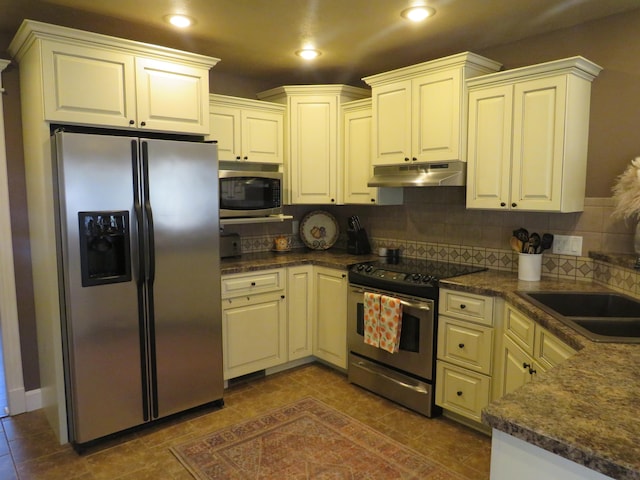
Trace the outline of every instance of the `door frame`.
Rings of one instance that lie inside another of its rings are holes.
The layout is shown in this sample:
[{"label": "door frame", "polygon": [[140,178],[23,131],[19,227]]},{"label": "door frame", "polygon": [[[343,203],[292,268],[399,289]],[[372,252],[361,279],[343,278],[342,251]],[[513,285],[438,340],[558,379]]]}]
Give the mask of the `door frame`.
[{"label": "door frame", "polygon": [[[24,386],[20,342],[13,252],[10,213],[5,135],[2,98],[0,97],[0,329],[2,333],[2,348],[5,372],[5,379],[9,412],[10,415],[15,415],[26,411],[26,395]],[[0,73],[9,65],[10,61],[0,59]],[[0,75],[0,95],[3,93],[2,80]]]}]

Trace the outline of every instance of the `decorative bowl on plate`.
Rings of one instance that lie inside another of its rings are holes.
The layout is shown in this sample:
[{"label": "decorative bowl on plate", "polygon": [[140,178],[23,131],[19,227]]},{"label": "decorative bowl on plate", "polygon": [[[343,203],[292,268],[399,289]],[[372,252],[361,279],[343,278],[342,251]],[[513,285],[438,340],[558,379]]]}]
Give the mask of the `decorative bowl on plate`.
[{"label": "decorative bowl on plate", "polygon": [[328,249],[334,245],[337,240],[339,232],[338,224],[334,216],[328,212],[317,210],[309,213],[303,217],[299,228],[300,236],[304,244],[309,248],[316,250],[323,250]]}]

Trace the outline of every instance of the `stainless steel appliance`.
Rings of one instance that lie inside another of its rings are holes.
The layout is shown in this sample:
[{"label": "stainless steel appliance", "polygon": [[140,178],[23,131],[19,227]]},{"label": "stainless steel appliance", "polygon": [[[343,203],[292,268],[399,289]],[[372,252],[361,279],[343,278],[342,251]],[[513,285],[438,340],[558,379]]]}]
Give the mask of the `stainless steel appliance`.
[{"label": "stainless steel appliance", "polygon": [[78,445],[210,402],[221,404],[223,395],[219,266],[219,243],[217,146],[206,143],[57,131],[53,137],[57,183],[55,196],[58,234],[60,297],[63,313],[63,361],[65,368],[66,402],[70,441]]},{"label": "stainless steel appliance", "polygon": [[219,171],[220,218],[247,217],[258,217],[282,214],[283,210],[282,196],[283,188],[283,172],[260,170],[224,170]]},{"label": "stainless steel appliance", "polygon": [[[437,339],[439,280],[487,269],[479,267],[403,258],[356,264],[349,269],[348,324],[348,344],[349,352],[348,375],[349,381],[381,395],[429,417],[438,416],[442,410],[434,404],[436,344]],[[380,293],[398,298],[402,305],[402,323],[399,350],[396,354],[364,343],[364,292]]]}]

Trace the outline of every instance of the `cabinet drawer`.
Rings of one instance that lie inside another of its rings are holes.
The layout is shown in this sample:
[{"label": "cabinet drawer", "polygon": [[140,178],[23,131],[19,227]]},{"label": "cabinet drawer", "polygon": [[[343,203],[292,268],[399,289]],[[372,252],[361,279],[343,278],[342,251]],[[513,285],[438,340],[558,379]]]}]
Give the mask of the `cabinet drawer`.
[{"label": "cabinet drawer", "polygon": [[475,371],[486,374],[491,374],[493,343],[493,328],[456,320],[441,315],[438,330],[438,358]]},{"label": "cabinet drawer", "polygon": [[226,275],[221,278],[221,294],[222,298],[228,298],[238,296],[275,291],[280,290],[284,288],[284,269],[266,270],[265,271],[240,274]]},{"label": "cabinet drawer", "polygon": [[538,362],[543,368],[548,369],[554,367],[567,359],[575,353],[573,349],[538,325],[536,329],[535,350],[535,357]]},{"label": "cabinet drawer", "polygon": [[491,382],[489,377],[454,366],[442,361],[437,361],[436,391],[436,404],[444,408],[480,422],[482,409],[489,403]]},{"label": "cabinet drawer", "polygon": [[439,313],[442,314],[482,324],[489,326],[493,325],[493,312],[494,302],[493,298],[477,295],[448,290],[441,290],[440,295],[440,300]]},{"label": "cabinet drawer", "polygon": [[504,327],[505,333],[516,342],[528,355],[533,355],[535,334],[535,322],[510,306],[506,304],[505,309]]}]

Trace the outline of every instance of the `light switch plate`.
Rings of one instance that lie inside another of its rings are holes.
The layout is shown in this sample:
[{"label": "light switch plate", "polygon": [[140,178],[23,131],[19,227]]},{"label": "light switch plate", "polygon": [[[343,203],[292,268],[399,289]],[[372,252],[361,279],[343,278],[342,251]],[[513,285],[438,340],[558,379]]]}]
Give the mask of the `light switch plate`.
[{"label": "light switch plate", "polygon": [[582,256],[582,248],[583,236],[576,236],[554,235],[552,251],[555,254],[578,256]]}]

